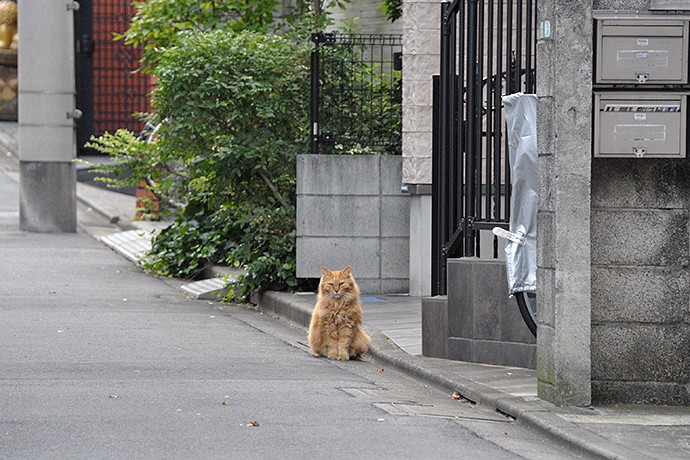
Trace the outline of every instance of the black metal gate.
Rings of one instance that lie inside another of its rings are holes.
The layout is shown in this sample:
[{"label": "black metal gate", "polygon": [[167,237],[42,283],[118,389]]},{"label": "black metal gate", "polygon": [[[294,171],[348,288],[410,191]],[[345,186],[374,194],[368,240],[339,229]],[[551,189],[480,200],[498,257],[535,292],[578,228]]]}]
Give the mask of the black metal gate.
[{"label": "black metal gate", "polygon": [[360,34],[314,33],[311,38],[314,45],[311,62],[311,152],[315,154],[322,153],[358,153],[401,154],[402,104],[402,34]]},{"label": "black metal gate", "polygon": [[83,115],[77,122],[76,134],[77,138],[77,154],[85,153],[84,146],[93,133],[93,54],[94,50],[93,27],[93,8],[92,1],[85,1],[81,0],[79,9],[75,15],[74,27],[75,31],[75,50],[76,106],[81,110]]},{"label": "black metal gate", "polygon": [[[500,96],[521,91],[532,94],[535,90],[536,24],[536,0],[455,0],[442,3],[440,75],[434,80],[434,125],[432,243],[432,295],[445,295],[447,291],[446,266],[448,257],[481,256],[481,233],[498,226],[508,227],[510,203],[510,171],[506,140],[503,134],[504,121]],[[498,257],[498,241],[493,237],[493,257]]]}]

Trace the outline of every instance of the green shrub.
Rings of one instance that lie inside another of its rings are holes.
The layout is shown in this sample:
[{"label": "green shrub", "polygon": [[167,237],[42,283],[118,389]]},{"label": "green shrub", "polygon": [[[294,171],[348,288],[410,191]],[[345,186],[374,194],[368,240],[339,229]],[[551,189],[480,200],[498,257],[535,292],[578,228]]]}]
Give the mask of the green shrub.
[{"label": "green shrub", "polygon": [[[235,294],[245,298],[254,290],[294,288],[299,284],[295,272],[295,172],[297,154],[307,152],[309,137],[309,65],[311,46],[306,34],[312,25],[326,22],[325,16],[303,17],[308,10],[301,1],[285,20],[292,25],[281,35],[267,35],[263,5],[275,4],[269,1],[253,4],[261,10],[241,14],[225,9],[240,2],[173,0],[150,0],[137,3],[138,13],[124,39],[131,44],[144,47],[146,70],[156,77],[156,87],[152,94],[153,113],[145,116],[148,122],[159,127],[155,141],[150,143],[125,129],[93,139],[90,146],[113,156],[115,162],[98,167],[102,173],[132,172],[127,184],[106,178],[113,186],[134,185],[138,179],[146,177],[160,200],[177,210],[172,224],[156,237],[146,265],[158,274],[195,278],[210,262],[245,268],[248,273],[235,288]],[[382,109],[394,119],[399,119],[400,105],[390,85],[371,77],[370,70],[363,67],[360,73],[366,85],[382,94]],[[365,129],[400,131],[394,121]],[[349,118],[361,126],[361,116],[353,112]]]},{"label": "green shrub", "polygon": [[[328,11],[333,8],[343,8],[351,0],[296,0],[289,6],[283,6],[279,0],[148,0],[131,2],[137,10],[130,23],[130,27],[124,34],[115,34],[115,38],[135,47],[140,47],[143,51],[142,66],[145,71],[149,72],[156,67],[162,50],[176,46],[180,38],[187,33],[220,29],[233,32],[240,32],[246,30],[264,33],[273,33],[279,31],[290,36],[306,39],[312,30],[322,30],[329,22]],[[312,8],[318,4],[320,14],[313,14]]]},{"label": "green shrub", "polygon": [[[214,235],[203,240],[204,245],[221,246],[221,250],[210,250],[199,254],[212,260],[246,268],[249,272],[241,291],[246,295],[253,288],[274,287],[278,284],[295,288],[294,272],[287,273],[294,266],[295,176],[296,155],[303,152],[308,142],[308,78],[309,49],[278,36],[270,36],[247,31],[239,33],[213,31],[191,34],[182,38],[179,45],[162,53],[155,73],[159,79],[152,101],[158,121],[166,120],[161,127],[157,149],[160,160],[177,162],[181,174],[189,179],[186,187],[177,189],[186,191],[188,203],[186,211],[179,216],[172,229],[157,239],[154,246],[156,271],[171,274],[180,274],[175,267],[189,267],[192,251],[181,250],[191,230],[201,233],[210,232]],[[188,225],[190,220],[199,225],[192,228]]]}]

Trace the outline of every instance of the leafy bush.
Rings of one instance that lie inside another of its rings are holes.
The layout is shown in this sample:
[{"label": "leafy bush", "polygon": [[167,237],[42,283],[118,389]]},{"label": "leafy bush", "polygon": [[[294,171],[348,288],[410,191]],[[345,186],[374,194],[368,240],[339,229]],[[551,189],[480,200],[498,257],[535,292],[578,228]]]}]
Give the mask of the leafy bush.
[{"label": "leafy bush", "polygon": [[[231,265],[245,267],[251,274],[244,280],[243,295],[255,287],[296,286],[294,272],[295,178],[296,155],[302,152],[308,141],[308,106],[306,102],[309,53],[308,46],[295,44],[280,36],[270,36],[247,31],[235,34],[222,31],[194,33],[182,38],[179,45],[163,52],[155,72],[159,80],[152,101],[158,121],[167,120],[160,128],[156,157],[164,163],[177,162],[179,173],[189,178],[185,190],[189,203],[170,230],[157,239],[154,245],[154,266],[160,273],[179,274],[179,267],[191,267],[189,258],[201,256]],[[192,231],[199,233],[198,239],[207,249],[205,253],[195,253],[186,241]],[[208,232],[213,234],[209,237],[201,237]]]},{"label": "leafy bush", "polygon": [[[221,29],[232,32],[240,32],[246,30],[263,33],[271,33],[279,31],[285,35],[306,39],[312,30],[321,30],[329,23],[328,12],[333,7],[343,8],[351,0],[296,0],[286,7],[276,0],[149,0],[132,2],[137,11],[131,22],[130,28],[123,34],[115,34],[115,38],[135,47],[141,47],[143,51],[142,66],[147,72],[156,67],[162,50],[175,46],[185,33]],[[317,4],[320,14],[314,14],[312,8]]]},{"label": "leafy bush", "polygon": [[[120,38],[135,46],[144,46],[144,69],[156,77],[156,87],[152,94],[152,114],[144,116],[150,125],[159,127],[154,141],[150,143],[125,129],[92,140],[91,147],[111,155],[115,161],[97,168],[103,173],[131,172],[131,179],[104,179],[115,186],[135,185],[138,179],[146,177],[157,196],[165,203],[172,203],[178,211],[172,224],[156,237],[147,262],[148,268],[160,274],[195,278],[210,262],[245,268],[249,274],[237,284],[235,294],[246,297],[255,289],[295,288],[298,283],[295,273],[295,195],[296,155],[307,150],[309,135],[309,65],[311,46],[306,34],[314,25],[327,23],[325,15],[309,16],[305,2],[299,0],[282,22],[270,24],[272,30],[283,28],[283,34],[269,35],[268,10],[275,14],[276,3],[266,0],[254,2],[180,0],[150,0],[136,3],[138,10],[130,30]],[[383,111],[398,114],[400,103],[393,97],[390,85],[371,77],[367,69],[362,67],[361,76],[370,87],[383,94]],[[400,129],[386,123],[366,129]],[[237,10],[238,5],[251,3],[253,10]]]}]

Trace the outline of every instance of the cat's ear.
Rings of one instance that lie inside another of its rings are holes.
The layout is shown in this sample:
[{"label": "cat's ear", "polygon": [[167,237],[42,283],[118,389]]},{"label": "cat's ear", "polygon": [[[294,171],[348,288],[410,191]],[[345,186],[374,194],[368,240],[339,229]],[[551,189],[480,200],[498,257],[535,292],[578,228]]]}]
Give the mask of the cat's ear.
[{"label": "cat's ear", "polygon": [[321,269],[322,275],[323,276],[328,276],[332,273],[331,271],[327,269],[322,267]]},{"label": "cat's ear", "polygon": [[351,273],[351,268],[352,267],[348,266],[343,270],[343,272],[345,276],[349,276]]}]

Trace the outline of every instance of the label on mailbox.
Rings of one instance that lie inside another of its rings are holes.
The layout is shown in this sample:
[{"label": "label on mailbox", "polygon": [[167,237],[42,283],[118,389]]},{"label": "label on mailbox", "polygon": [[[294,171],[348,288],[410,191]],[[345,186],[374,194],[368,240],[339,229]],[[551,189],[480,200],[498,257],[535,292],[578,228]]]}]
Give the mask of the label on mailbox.
[{"label": "label on mailbox", "polygon": [[663,104],[659,105],[639,104],[606,104],[603,110],[609,112],[635,112],[636,114],[648,112],[679,112],[681,107],[680,104]]},{"label": "label on mailbox", "polygon": [[614,126],[614,136],[617,141],[666,141],[666,125],[660,125],[628,124],[619,124]]},{"label": "label on mailbox", "polygon": [[651,67],[668,67],[669,63],[669,51],[665,50],[618,50],[617,55],[617,59],[619,66],[624,67],[644,68]]}]

